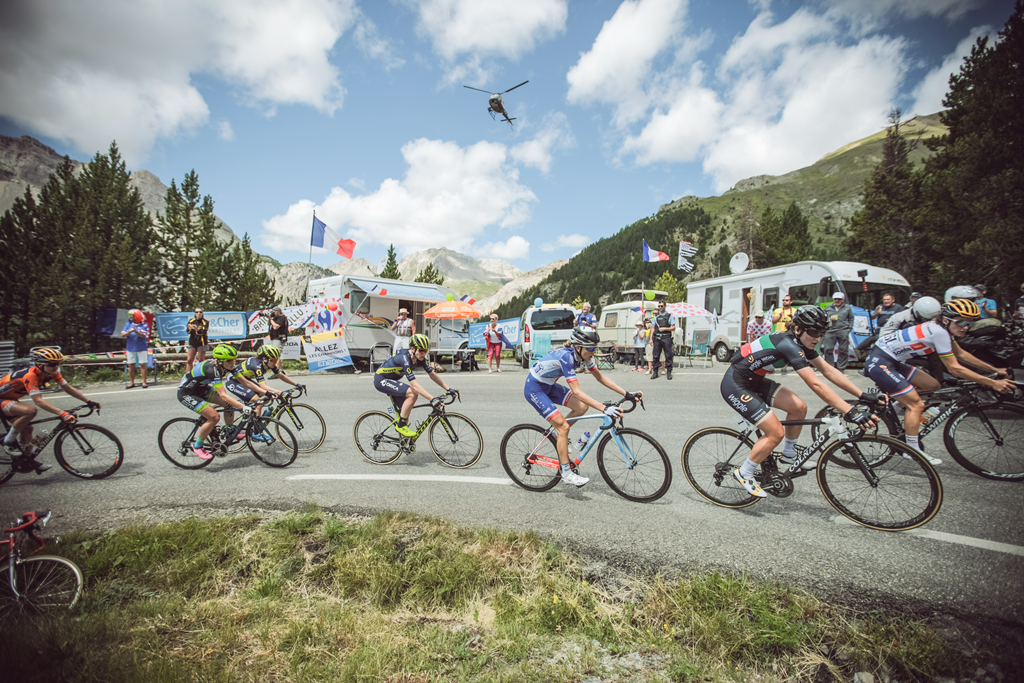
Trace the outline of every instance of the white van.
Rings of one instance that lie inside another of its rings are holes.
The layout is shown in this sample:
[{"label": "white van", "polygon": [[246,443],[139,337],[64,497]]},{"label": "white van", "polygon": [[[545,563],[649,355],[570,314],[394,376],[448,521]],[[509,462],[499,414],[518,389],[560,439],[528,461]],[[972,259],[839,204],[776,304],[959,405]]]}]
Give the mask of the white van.
[{"label": "white van", "polygon": [[519,342],[513,350],[515,360],[521,364],[523,368],[528,368],[533,359],[533,339],[537,333],[551,335],[551,349],[560,346],[569,339],[572,328],[573,329],[578,311],[572,305],[560,304],[544,304],[540,307],[530,307],[525,310],[520,319],[520,333]]},{"label": "white van", "polygon": [[616,350],[620,357],[627,355],[632,358],[636,329],[636,323],[642,321],[644,317],[651,318],[656,314],[658,303],[666,300],[667,292],[654,289],[654,299],[648,301],[642,288],[622,291],[622,302],[606,305],[602,310],[597,329],[601,337],[602,343],[611,341],[615,343]]}]

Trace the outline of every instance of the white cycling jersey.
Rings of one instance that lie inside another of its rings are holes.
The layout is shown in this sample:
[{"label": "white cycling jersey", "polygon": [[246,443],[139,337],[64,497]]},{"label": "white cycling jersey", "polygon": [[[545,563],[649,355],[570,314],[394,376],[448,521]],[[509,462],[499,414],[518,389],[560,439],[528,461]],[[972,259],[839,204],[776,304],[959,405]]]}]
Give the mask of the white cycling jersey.
[{"label": "white cycling jersey", "polygon": [[905,361],[910,358],[929,355],[936,352],[940,358],[952,356],[954,340],[950,336],[949,332],[932,320],[912,327],[908,327],[882,336],[875,346],[899,361]]}]

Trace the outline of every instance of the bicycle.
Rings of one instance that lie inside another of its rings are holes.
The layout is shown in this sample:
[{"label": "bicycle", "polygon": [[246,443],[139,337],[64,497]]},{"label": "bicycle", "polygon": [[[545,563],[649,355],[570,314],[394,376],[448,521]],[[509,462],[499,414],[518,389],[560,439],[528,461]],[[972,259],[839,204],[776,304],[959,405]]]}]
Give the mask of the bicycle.
[{"label": "bicycle", "polygon": [[[943,438],[946,449],[957,463],[967,470],[984,478],[1003,481],[1024,481],[1024,406],[1018,405],[1014,398],[995,393],[996,400],[992,402],[993,391],[975,382],[959,380],[957,386],[940,389],[923,396],[927,409],[939,408],[939,413],[920,425],[919,438],[923,438],[945,423]],[[888,434],[897,440],[904,440],[905,436],[902,418],[896,413],[895,404],[891,401],[879,415]],[[838,413],[827,406],[816,414],[816,419]],[[840,466],[855,467],[854,463],[840,456],[835,459]],[[816,430],[812,426],[812,436],[817,437]],[[1023,387],[1024,383],[1016,382],[1018,387]]]},{"label": "bicycle", "polygon": [[[779,454],[773,453],[760,464],[761,473],[756,477],[762,489],[773,497],[786,498],[794,492],[793,480],[811,472],[800,469],[801,465],[822,450],[816,469],[819,486],[828,503],[845,517],[870,528],[888,531],[909,530],[925,524],[937,514],[942,502],[942,487],[938,475],[920,453],[903,442],[888,436],[869,434],[860,429],[851,437],[842,417],[833,416],[810,420],[783,420],[782,425],[819,425],[825,427],[806,450],[799,452],[795,463],[786,468],[779,468]],[[744,508],[761,500],[749,494],[733,476],[733,471],[743,464],[761,432],[741,417],[738,421],[742,431],[720,427],[706,428],[691,435],[682,450],[682,462],[687,479],[697,493],[714,504],[729,508]],[[838,464],[836,456],[841,453],[854,464],[853,468]],[[839,438],[826,447],[826,443],[833,435]]]},{"label": "bicycle", "polygon": [[[36,614],[69,610],[76,605],[81,595],[83,580],[81,571],[74,563],[61,557],[35,554],[44,548],[45,540],[35,534],[50,520],[51,511],[45,513],[27,512],[2,532],[9,536],[0,545],[7,548],[0,556],[0,574],[6,579],[0,579],[0,620],[23,614]],[[23,557],[18,541],[18,534],[23,534],[37,544],[28,557]]]},{"label": "bicycle", "polygon": [[[353,437],[356,447],[366,460],[374,464],[385,465],[393,463],[402,455],[415,452],[417,439],[426,430],[432,451],[439,461],[452,468],[465,469],[477,463],[483,452],[483,440],[480,430],[469,418],[460,414],[444,411],[443,406],[451,405],[457,397],[461,403],[460,394],[447,391],[443,396],[442,406],[431,410],[430,414],[416,426],[416,435],[410,438],[397,433],[397,416],[401,405],[391,396],[388,412],[369,411],[361,415],[354,424]],[[412,409],[432,407],[428,404],[422,404]]]},{"label": "bicycle", "polygon": [[282,422],[259,414],[264,406],[263,401],[256,401],[251,412],[229,427],[219,423],[204,441],[204,449],[216,457],[208,460],[201,459],[193,453],[192,446],[201,425],[205,423],[206,418],[201,416],[194,418],[181,417],[173,418],[162,426],[158,435],[158,441],[161,452],[172,464],[184,469],[200,469],[212,463],[215,458],[227,456],[229,445],[233,448],[239,434],[245,429],[244,443],[258,460],[269,466],[279,468],[287,467],[296,459],[298,452],[298,443],[292,431]]},{"label": "bicycle", "polygon": [[[54,421],[58,422],[57,427],[49,433],[39,432],[33,442],[33,456],[39,454],[50,442],[54,442],[54,455],[61,467],[71,475],[85,479],[103,479],[117,471],[123,462],[123,447],[118,438],[109,430],[98,425],[84,424],[80,420],[91,415],[95,410],[91,405],[83,404],[68,411],[80,419],[76,423],[66,423],[59,417],[34,420],[31,424],[36,425]],[[0,484],[7,482],[16,473],[34,472],[34,457],[12,456],[0,448]],[[5,431],[10,430],[10,421],[0,413],[0,423]],[[89,411],[81,415],[76,414],[85,408]]]},{"label": "bicycle", "polygon": [[[306,404],[299,404],[293,403],[293,396],[301,396],[304,390],[296,387],[280,393],[275,406],[271,408],[267,417],[280,421],[290,429],[296,437],[298,445],[298,453],[304,454],[316,451],[326,440],[326,423],[323,417],[317,410]],[[244,441],[236,439],[236,443],[228,446],[228,453],[237,453],[246,447]]]},{"label": "bicycle", "polygon": [[[602,419],[600,430],[606,432],[603,438],[591,438],[572,462],[575,470],[598,442],[597,459],[598,467],[603,479],[613,491],[627,500],[638,502],[652,502],[662,497],[671,486],[672,472],[669,458],[659,443],[652,437],[640,430],[625,428],[622,415],[617,420],[603,414],[566,418],[571,424],[583,420]],[[546,428],[527,423],[514,426],[507,431],[501,443],[500,456],[505,471],[515,483],[527,490],[537,492],[550,491],[561,479],[561,469],[557,452],[557,433],[553,425]],[[623,410],[623,415],[634,410],[639,400],[633,397],[615,402],[605,402],[606,406],[619,406],[628,401],[631,408]],[[616,458],[610,446],[613,442],[622,458]]]}]

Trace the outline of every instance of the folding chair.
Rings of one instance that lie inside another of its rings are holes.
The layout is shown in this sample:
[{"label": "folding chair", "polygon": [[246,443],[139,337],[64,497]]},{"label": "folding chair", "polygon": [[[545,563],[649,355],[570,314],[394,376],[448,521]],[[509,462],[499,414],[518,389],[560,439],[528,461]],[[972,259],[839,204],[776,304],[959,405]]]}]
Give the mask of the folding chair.
[{"label": "folding chair", "polygon": [[533,336],[529,364],[530,366],[537,359],[542,357],[551,351],[552,345],[552,334],[536,333]]},{"label": "folding chair", "polygon": [[595,361],[599,370],[614,370],[614,364],[617,353],[615,342],[602,342],[599,346],[597,351],[594,356]]},{"label": "folding chair", "polygon": [[692,358],[700,358],[704,361],[702,367],[706,368],[709,362],[713,367],[713,360],[710,349],[710,330],[695,330],[693,334],[693,343],[686,348],[686,352],[684,356],[690,367],[693,367]]}]

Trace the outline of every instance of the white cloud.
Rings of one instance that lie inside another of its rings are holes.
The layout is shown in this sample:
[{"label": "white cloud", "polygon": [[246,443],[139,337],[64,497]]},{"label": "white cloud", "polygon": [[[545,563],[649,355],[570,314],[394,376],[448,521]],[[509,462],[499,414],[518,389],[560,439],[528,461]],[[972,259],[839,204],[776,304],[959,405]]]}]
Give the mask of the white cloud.
[{"label": "white cloud", "polygon": [[504,242],[494,242],[486,244],[475,252],[483,256],[487,256],[507,260],[528,258],[530,243],[525,239],[518,235],[514,235]]},{"label": "white cloud", "polygon": [[569,127],[566,115],[559,112],[547,114],[544,120],[542,128],[532,139],[511,147],[510,155],[517,162],[530,167],[536,168],[546,175],[550,172],[555,152],[571,148],[575,145],[575,140]]},{"label": "white cloud", "polygon": [[590,243],[591,239],[584,235],[578,233],[574,233],[569,235],[559,235],[555,241],[546,243],[541,246],[542,251],[549,252],[565,247],[569,247],[578,250]]},{"label": "white cloud", "polygon": [[[502,144],[482,142],[463,148],[454,143],[437,140],[419,139],[403,145],[402,152],[408,168],[402,180],[387,178],[374,193],[354,195],[338,186],[320,203],[304,199],[291,205],[285,213],[264,221],[263,243],[275,251],[304,250],[313,212],[339,234],[355,240],[359,244],[393,244],[402,254],[427,248],[443,246],[462,252],[473,251],[474,240],[496,228],[512,228],[529,221],[531,203],[538,200],[529,188],[519,183],[519,172],[509,161],[507,148]],[[518,253],[529,249],[525,239],[513,237],[501,245]],[[481,249],[498,249],[498,243],[491,243]]]},{"label": "white cloud", "polygon": [[221,121],[217,124],[218,136],[221,140],[230,142],[234,140],[234,132],[230,122],[228,121]]},{"label": "white cloud", "polygon": [[398,68],[405,64],[405,60],[397,56],[390,42],[381,36],[374,22],[361,13],[354,31],[353,36],[355,43],[367,57],[381,63],[387,71]]},{"label": "white cloud", "polygon": [[950,75],[960,72],[965,57],[969,55],[972,48],[979,37],[988,36],[990,46],[998,37],[998,31],[990,26],[980,26],[972,29],[969,35],[958,44],[955,50],[946,56],[941,65],[930,71],[919,83],[910,96],[915,100],[910,113],[916,115],[925,115],[934,113],[943,109],[942,101],[948,92]]},{"label": "white cloud", "polygon": [[347,184],[355,188],[361,192],[365,192],[366,188],[366,182],[361,178],[353,177],[348,180]]},{"label": "white cloud", "polygon": [[868,27],[874,27],[889,19],[917,19],[923,17],[931,17],[944,18],[952,22],[958,19],[969,11],[984,5],[987,0],[822,0],[821,4],[834,12],[845,16]]}]

